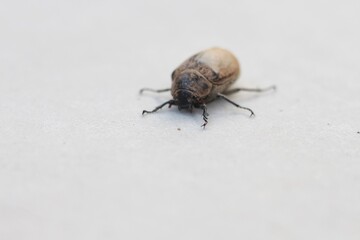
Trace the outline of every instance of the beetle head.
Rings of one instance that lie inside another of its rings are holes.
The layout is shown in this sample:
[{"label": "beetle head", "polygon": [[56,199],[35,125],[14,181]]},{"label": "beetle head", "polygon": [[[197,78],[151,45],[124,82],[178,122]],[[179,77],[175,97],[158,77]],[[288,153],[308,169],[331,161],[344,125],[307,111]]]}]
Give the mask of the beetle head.
[{"label": "beetle head", "polygon": [[178,106],[179,110],[185,109],[192,110],[194,106],[194,98],[193,94],[189,91],[183,90],[179,90],[177,93],[177,97],[176,102]]},{"label": "beetle head", "polygon": [[190,69],[191,70],[186,70],[181,73],[177,75],[173,78],[172,85],[171,89],[173,98],[180,109],[187,109],[191,110],[193,106],[194,108],[198,107],[202,100],[206,98],[209,94],[211,90],[212,85],[209,81],[205,79],[205,77],[198,72],[194,70]]}]

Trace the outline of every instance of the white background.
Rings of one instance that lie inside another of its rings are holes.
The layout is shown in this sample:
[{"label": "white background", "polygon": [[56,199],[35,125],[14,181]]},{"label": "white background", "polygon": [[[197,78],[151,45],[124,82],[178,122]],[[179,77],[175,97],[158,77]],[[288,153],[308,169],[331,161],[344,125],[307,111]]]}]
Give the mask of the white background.
[{"label": "white background", "polygon": [[[360,133],[360,27],[360,2],[355,0],[252,1],[166,0],[142,1],[5,1],[0,2],[0,236],[3,240],[23,239],[101,239],[309,239],[360,239]],[[278,92],[264,94],[242,93],[232,95],[231,99],[254,110],[257,116],[250,120],[247,113],[221,101],[209,105],[210,121],[205,131],[199,127],[202,123],[201,112],[187,113],[167,108],[153,115],[141,116],[142,109],[151,109],[170,98],[169,93],[137,95],[141,87],[166,88],[170,86],[170,74],[181,62],[194,53],[213,46],[220,46],[231,50],[240,60],[243,74],[235,86],[262,87],[277,84]]]}]

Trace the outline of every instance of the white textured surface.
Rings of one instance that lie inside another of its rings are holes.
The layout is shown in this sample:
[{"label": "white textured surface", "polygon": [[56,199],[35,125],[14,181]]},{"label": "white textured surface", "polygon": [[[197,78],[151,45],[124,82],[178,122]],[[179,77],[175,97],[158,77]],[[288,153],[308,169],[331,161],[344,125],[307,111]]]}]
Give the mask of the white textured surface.
[{"label": "white textured surface", "polygon": [[[296,1],[165,1],[5,1],[0,4],[0,240],[21,239],[252,239],[360,239],[360,133],[360,37],[360,4],[357,0],[331,1],[312,0]],[[212,46],[219,46],[231,49],[241,62],[243,72],[237,86],[255,87],[276,84],[279,91],[268,94],[236,94],[231,99],[253,109],[257,115],[255,119],[248,119],[247,114],[223,102],[216,102],[209,107],[210,122],[205,132],[200,129],[202,122],[200,114],[179,113],[175,108],[144,117],[140,114],[143,109],[151,109],[169,98],[168,94],[137,96],[140,87],[164,88],[169,86],[171,71],[191,54]]]}]

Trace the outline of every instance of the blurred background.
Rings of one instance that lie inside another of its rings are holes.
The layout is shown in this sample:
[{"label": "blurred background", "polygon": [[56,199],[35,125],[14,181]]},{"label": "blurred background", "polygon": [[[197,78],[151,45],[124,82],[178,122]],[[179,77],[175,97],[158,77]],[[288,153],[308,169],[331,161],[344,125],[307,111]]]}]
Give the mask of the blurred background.
[{"label": "blurred background", "polygon": [[[12,1],[2,0],[0,6],[0,239],[7,239],[293,239],[360,239],[360,94],[360,46],[360,2],[355,0],[253,1],[158,0],[150,1]],[[249,119],[247,113],[219,100],[209,106],[209,124],[204,132],[200,127],[202,120],[200,111],[192,114],[179,111],[175,108],[162,110],[156,114],[141,117],[141,110],[152,108],[171,98],[170,93],[137,95],[141,87],[166,88],[170,86],[170,73],[183,61],[194,53],[215,46],[227,48],[237,56],[243,72],[235,87],[264,87],[275,84],[278,92],[264,94],[242,93],[231,96],[232,100],[255,110],[256,118]]]}]

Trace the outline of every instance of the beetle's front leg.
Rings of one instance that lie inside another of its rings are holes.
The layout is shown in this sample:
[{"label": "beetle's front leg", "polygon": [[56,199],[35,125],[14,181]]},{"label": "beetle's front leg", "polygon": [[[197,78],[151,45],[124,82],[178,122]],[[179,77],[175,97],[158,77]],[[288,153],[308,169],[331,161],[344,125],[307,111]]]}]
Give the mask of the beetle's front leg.
[{"label": "beetle's front leg", "polygon": [[200,108],[203,109],[203,114],[202,114],[204,122],[204,124],[200,127],[203,127],[205,129],[206,124],[207,126],[208,121],[208,117],[209,115],[207,111],[207,107],[206,104],[202,104]]},{"label": "beetle's front leg", "polygon": [[250,112],[250,114],[251,112],[250,117],[254,117],[255,115],[253,111],[254,110],[252,110],[249,108],[241,106],[238,104],[232,101],[225,96],[225,95],[218,93],[217,96],[219,98],[221,98],[225,100],[230,103],[239,108],[244,109]]},{"label": "beetle's front leg", "polygon": [[170,100],[166,102],[157,107],[153,110],[151,111],[143,110],[142,115],[144,115],[146,113],[153,113],[157,111],[166,105],[169,104],[169,108],[170,107],[175,104],[175,101],[174,100]]}]

